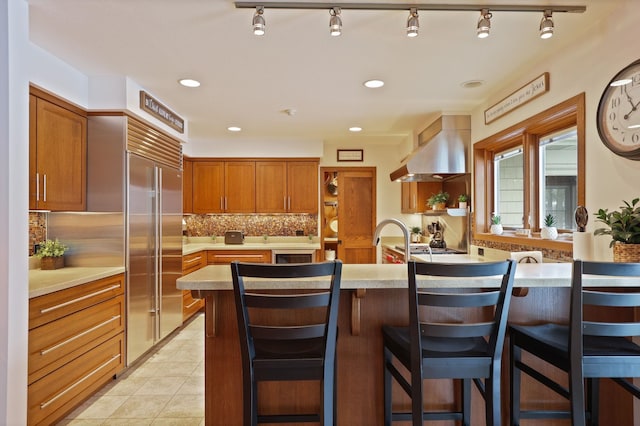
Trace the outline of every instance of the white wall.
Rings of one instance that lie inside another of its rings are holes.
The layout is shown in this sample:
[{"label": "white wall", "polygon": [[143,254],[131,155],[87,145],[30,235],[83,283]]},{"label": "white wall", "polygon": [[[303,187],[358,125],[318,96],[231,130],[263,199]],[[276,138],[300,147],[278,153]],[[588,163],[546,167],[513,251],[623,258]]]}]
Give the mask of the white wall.
[{"label": "white wall", "polygon": [[[525,73],[505,84],[503,88],[472,113],[472,140],[476,142],[582,92],[586,94],[586,207],[590,215],[587,232],[591,232],[599,226],[593,215],[600,208],[617,209],[624,201],[640,196],[638,185],[640,181],[640,162],[628,160],[611,153],[602,143],[596,130],[596,113],[599,100],[607,84],[616,73],[640,57],[636,41],[640,38],[640,27],[637,20],[638,0],[619,0],[620,6],[609,16],[603,16],[600,22],[593,27],[589,37],[582,40],[579,45],[570,45],[560,53],[530,64]],[[484,124],[484,110],[544,72],[550,72],[550,91],[488,125]],[[608,237],[599,237],[595,240],[595,256],[601,260],[610,260],[612,256]],[[562,31],[559,26],[555,32]]]},{"label": "white wall", "polygon": [[28,78],[26,58],[29,47],[27,26],[28,20],[28,8],[25,0],[1,0],[0,5],[0,425],[26,425],[27,390],[27,359],[28,299],[27,254],[28,210],[28,106]]},{"label": "white wall", "polygon": [[231,134],[227,140],[219,141],[190,139],[183,147],[184,154],[191,157],[254,157],[258,158],[293,157],[321,157],[323,150],[322,141],[318,139],[310,140],[303,140],[293,139],[287,140],[281,139],[277,140],[261,139],[256,140],[244,138],[239,135],[235,137]]}]

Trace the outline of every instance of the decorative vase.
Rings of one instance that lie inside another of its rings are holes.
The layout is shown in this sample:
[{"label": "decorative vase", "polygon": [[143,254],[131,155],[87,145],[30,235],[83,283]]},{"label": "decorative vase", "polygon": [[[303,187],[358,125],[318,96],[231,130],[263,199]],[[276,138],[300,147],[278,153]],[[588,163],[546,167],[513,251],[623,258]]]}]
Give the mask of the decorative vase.
[{"label": "decorative vase", "polygon": [[613,258],[614,262],[627,263],[636,263],[640,262],[640,244],[626,244],[621,242],[615,241],[613,248]]},{"label": "decorative vase", "polygon": [[543,227],[540,234],[542,239],[546,239],[553,240],[557,239],[558,235],[558,232],[556,227]]},{"label": "decorative vase", "polygon": [[493,234],[497,235],[501,235],[503,232],[503,228],[501,224],[492,224],[490,228],[490,232]]},{"label": "decorative vase", "polygon": [[64,256],[59,256],[57,257],[42,257],[40,263],[40,270],[53,270],[65,267],[64,266]]}]

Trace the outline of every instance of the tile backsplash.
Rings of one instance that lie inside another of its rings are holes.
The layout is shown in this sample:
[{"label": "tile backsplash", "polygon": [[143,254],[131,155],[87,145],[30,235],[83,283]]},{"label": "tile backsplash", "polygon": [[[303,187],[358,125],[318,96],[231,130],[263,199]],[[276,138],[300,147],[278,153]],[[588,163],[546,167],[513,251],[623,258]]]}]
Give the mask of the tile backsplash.
[{"label": "tile backsplash", "polygon": [[42,242],[46,239],[47,235],[47,213],[43,212],[29,212],[29,256],[34,255],[34,245]]},{"label": "tile backsplash", "polygon": [[186,226],[187,236],[195,237],[224,235],[225,231],[234,230],[239,230],[244,232],[246,236],[296,236],[296,231],[302,231],[303,235],[311,235],[316,236],[318,232],[318,224],[317,215],[305,214],[281,214],[277,215],[239,214],[221,214],[219,215],[192,215],[184,216]]}]

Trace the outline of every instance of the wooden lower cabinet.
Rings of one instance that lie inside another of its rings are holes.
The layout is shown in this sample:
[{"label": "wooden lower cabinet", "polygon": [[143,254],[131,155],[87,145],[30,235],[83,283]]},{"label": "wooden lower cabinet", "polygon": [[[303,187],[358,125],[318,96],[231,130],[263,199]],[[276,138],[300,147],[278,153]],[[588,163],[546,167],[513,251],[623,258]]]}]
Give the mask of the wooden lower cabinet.
[{"label": "wooden lower cabinet", "polygon": [[29,305],[30,316],[29,325],[28,394],[28,425],[52,424],[63,417],[108,382],[124,368],[124,336],[125,320],[124,273],[31,299]]},{"label": "wooden lower cabinet", "polygon": [[[182,274],[185,275],[195,271],[207,265],[207,252],[205,251],[198,252],[183,256],[182,265]],[[197,312],[204,308],[205,303],[204,299],[194,299],[191,294],[191,290],[183,290],[183,322],[187,321],[192,316]]]}]

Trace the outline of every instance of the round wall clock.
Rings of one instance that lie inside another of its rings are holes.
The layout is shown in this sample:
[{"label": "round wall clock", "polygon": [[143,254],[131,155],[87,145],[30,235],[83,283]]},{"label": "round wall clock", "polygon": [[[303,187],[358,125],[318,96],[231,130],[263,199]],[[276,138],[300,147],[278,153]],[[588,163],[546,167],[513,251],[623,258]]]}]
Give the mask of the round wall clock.
[{"label": "round wall clock", "polygon": [[605,89],[599,103],[597,113],[597,129],[604,145],[616,154],[634,160],[640,160],[640,60],[637,60],[617,73]]}]

